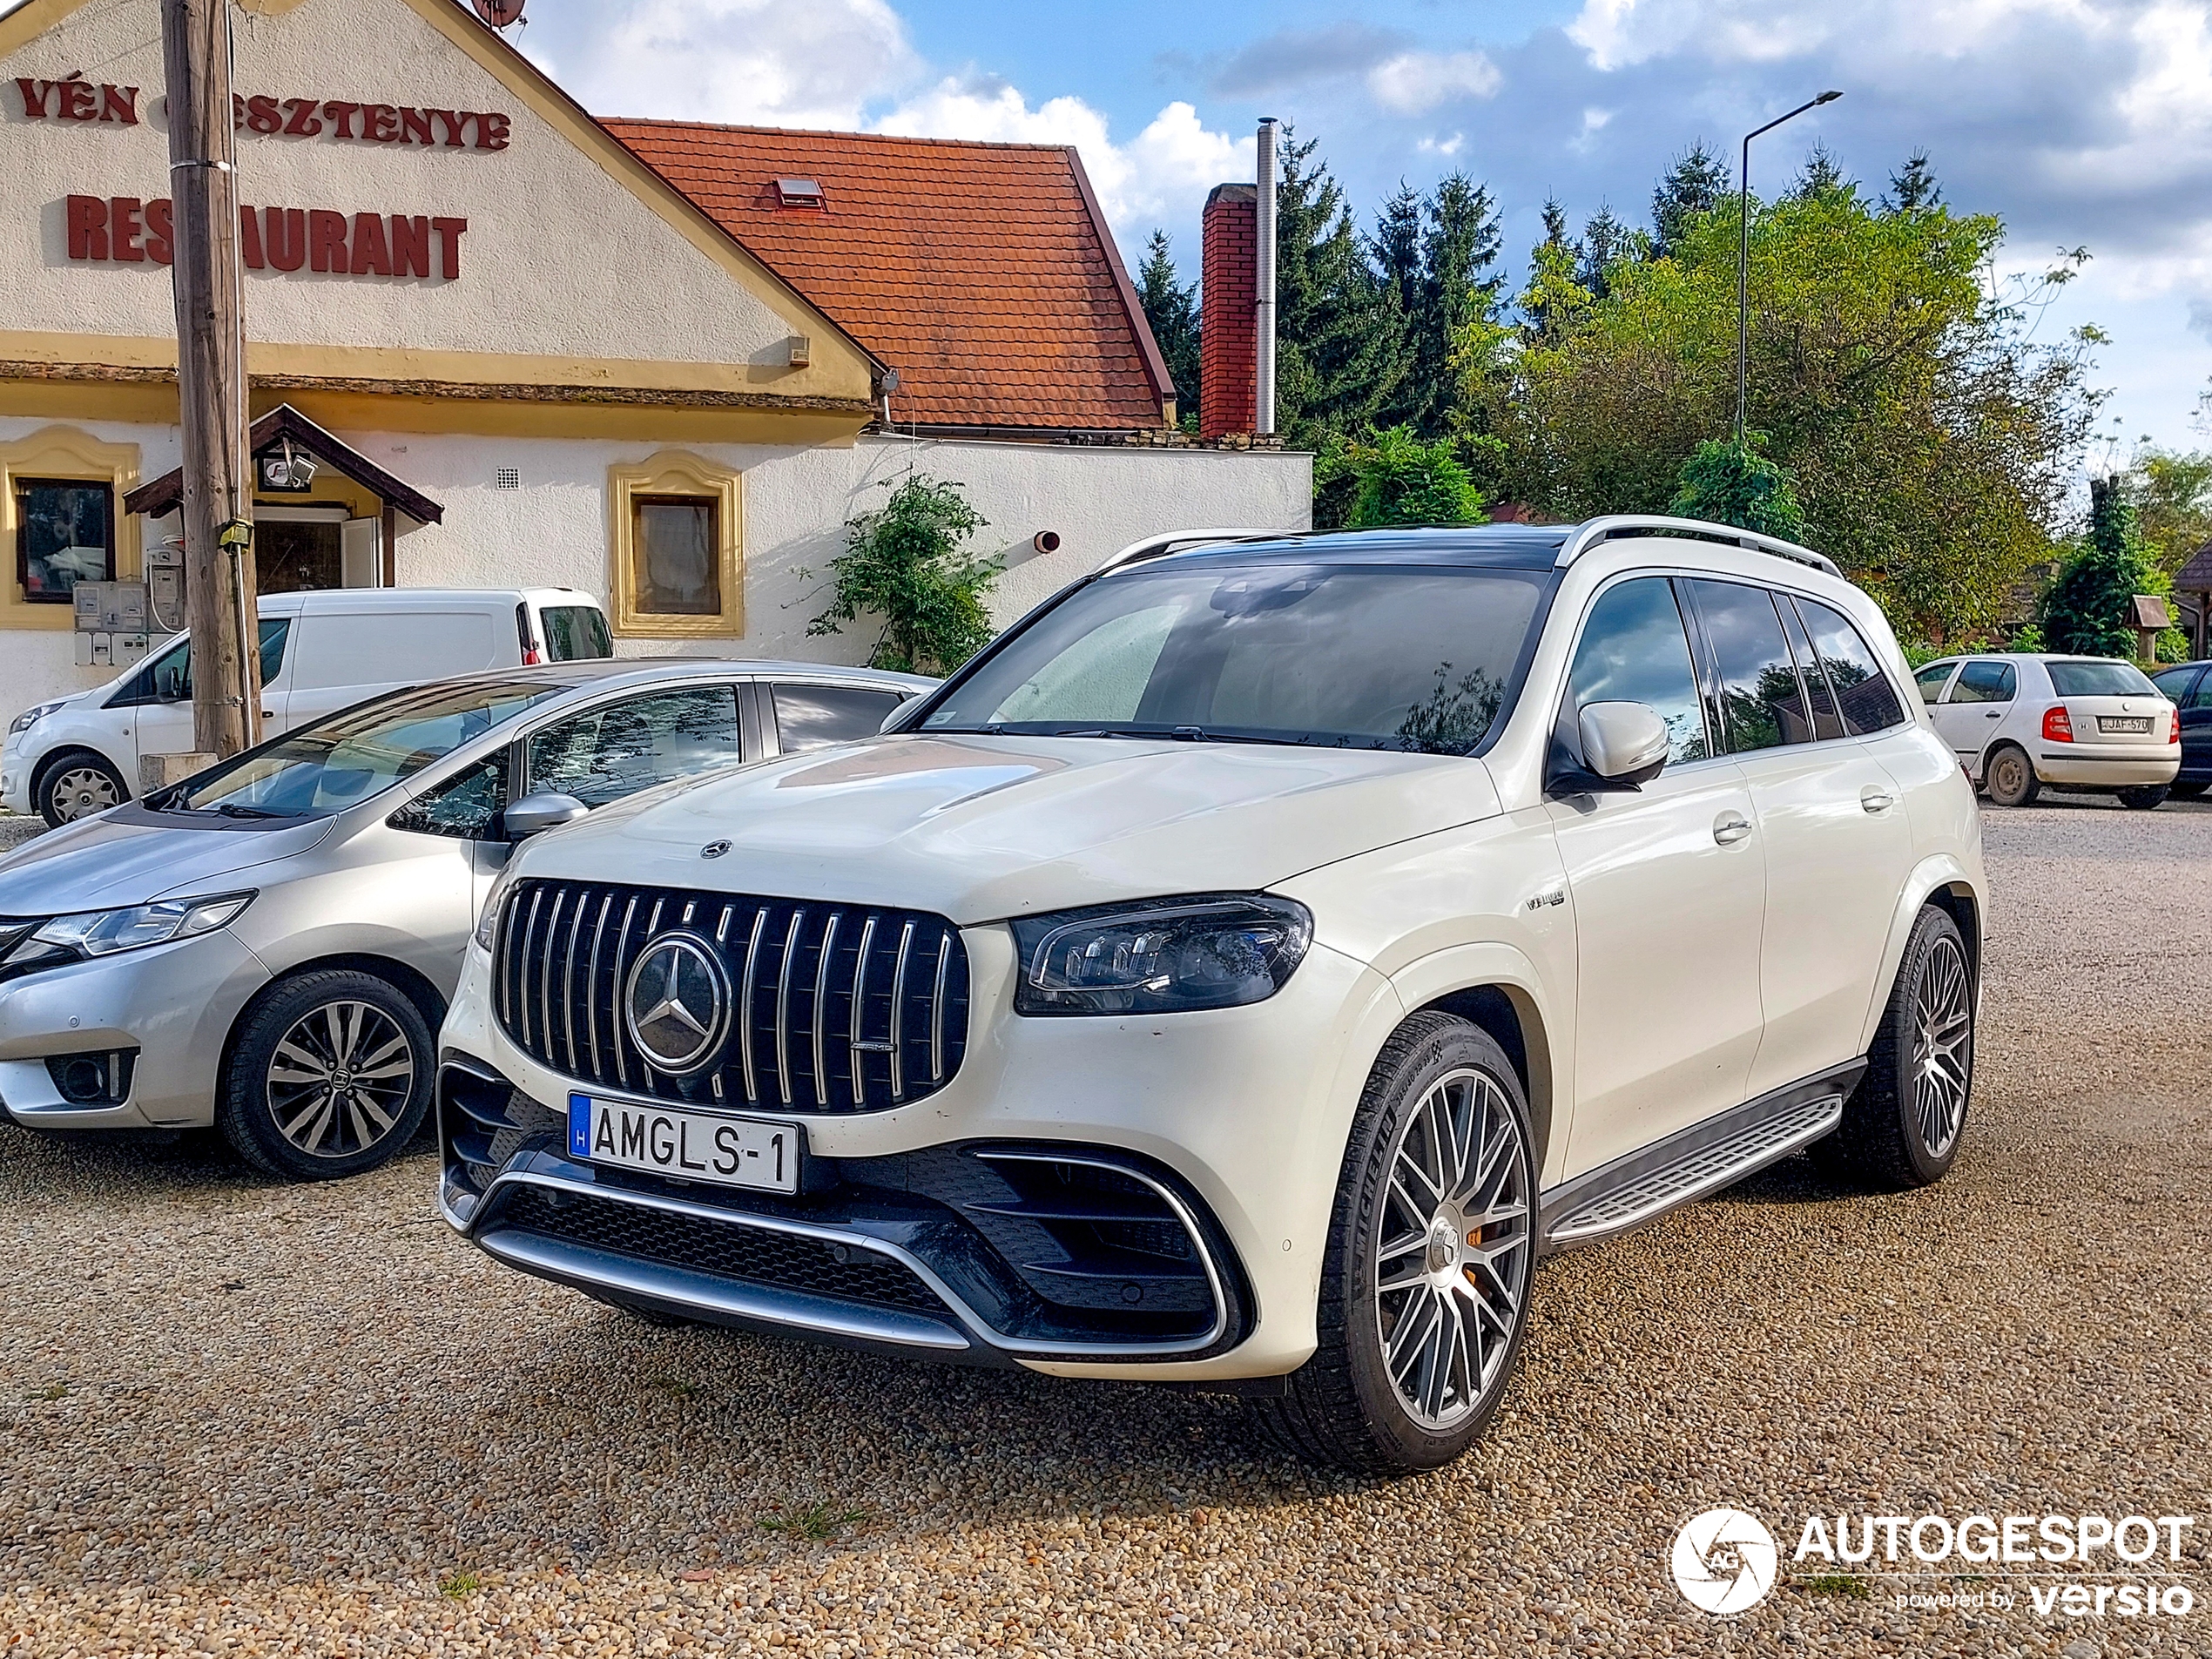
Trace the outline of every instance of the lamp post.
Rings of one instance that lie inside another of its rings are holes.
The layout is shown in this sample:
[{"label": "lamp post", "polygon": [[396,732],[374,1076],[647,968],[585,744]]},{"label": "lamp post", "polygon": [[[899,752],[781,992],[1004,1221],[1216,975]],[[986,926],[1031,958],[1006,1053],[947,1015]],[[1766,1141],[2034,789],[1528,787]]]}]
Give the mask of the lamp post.
[{"label": "lamp post", "polygon": [[1816,107],[1835,101],[1843,95],[1840,90],[1830,90],[1747,134],[1743,138],[1739,173],[1739,229],[1737,397],[1735,426],[1735,442],[1739,452],[1744,448],[1748,373],[1748,293],[1749,157],[1750,140]]}]

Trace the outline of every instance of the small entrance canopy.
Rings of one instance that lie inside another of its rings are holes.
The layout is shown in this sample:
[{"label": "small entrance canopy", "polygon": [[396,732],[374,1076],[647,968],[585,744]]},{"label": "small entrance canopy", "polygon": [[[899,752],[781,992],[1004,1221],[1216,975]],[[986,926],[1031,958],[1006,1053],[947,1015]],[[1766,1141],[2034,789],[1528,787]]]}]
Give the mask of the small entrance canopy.
[{"label": "small entrance canopy", "polygon": [[[250,428],[257,583],[261,593],[327,588],[391,586],[396,582],[395,543],[408,530],[442,522],[443,509],[287,404],[261,417]],[[138,488],[125,496],[126,509],[150,519],[178,511],[183,496],[181,469]]]},{"label": "small entrance canopy", "polygon": [[2175,593],[2195,615],[2183,619],[2190,632],[2193,657],[2201,658],[2208,655],[2208,645],[2212,640],[2212,541],[2208,541],[2189,560],[2174,579]]}]

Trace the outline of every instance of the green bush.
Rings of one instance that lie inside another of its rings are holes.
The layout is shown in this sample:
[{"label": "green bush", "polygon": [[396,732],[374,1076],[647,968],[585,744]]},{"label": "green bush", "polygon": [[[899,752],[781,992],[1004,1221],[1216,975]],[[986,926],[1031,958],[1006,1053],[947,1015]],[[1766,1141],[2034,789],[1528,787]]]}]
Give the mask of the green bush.
[{"label": "green bush", "polygon": [[[2125,497],[2118,478],[2091,480],[2092,507],[2088,533],[2063,562],[2042,597],[2040,635],[2053,651],[2134,659],[2140,641],[2130,618],[2130,600],[2135,594],[2167,596],[2173,583],[2140,535],[2135,509]],[[2156,641],[2157,655],[2164,660],[2182,660],[2187,644],[2178,629],[2168,629]]]},{"label": "green bush", "polygon": [[1793,541],[1803,539],[1805,517],[1788,473],[1750,447],[1757,435],[1750,435],[1751,440],[1740,446],[1732,441],[1702,441],[1681,468],[1671,511],[1677,516],[1726,524]]},{"label": "green bush", "polygon": [[1449,438],[1424,443],[1408,426],[1402,425],[1329,448],[1317,459],[1318,495],[1350,495],[1342,522],[1352,528],[1470,524],[1484,520],[1487,502]]},{"label": "green bush", "polygon": [[846,553],[831,563],[836,583],[832,603],[809,626],[809,635],[834,635],[865,614],[882,618],[882,628],[868,658],[873,668],[945,675],[988,642],[995,633],[984,602],[1002,569],[996,557],[969,558],[962,545],[988,523],[960,492],[962,486],[914,472],[898,483],[882,509],[847,521]]}]

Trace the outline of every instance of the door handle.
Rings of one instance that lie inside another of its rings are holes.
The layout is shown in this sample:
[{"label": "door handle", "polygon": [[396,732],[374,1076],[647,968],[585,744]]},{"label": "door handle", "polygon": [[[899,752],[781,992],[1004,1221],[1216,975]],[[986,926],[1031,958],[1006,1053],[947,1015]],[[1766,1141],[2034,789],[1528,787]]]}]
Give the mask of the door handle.
[{"label": "door handle", "polygon": [[1713,834],[1716,843],[1725,846],[1737,843],[1749,837],[1752,832],[1751,823],[1741,814],[1734,812],[1724,812],[1714,821]]},{"label": "door handle", "polygon": [[1895,803],[1895,796],[1878,786],[1869,786],[1862,791],[1860,798],[1863,809],[1870,814],[1878,814],[1888,811]]},{"label": "door handle", "polygon": [[2001,718],[2005,711],[1999,709],[1992,709],[1985,711],[1985,718],[1994,719]]}]

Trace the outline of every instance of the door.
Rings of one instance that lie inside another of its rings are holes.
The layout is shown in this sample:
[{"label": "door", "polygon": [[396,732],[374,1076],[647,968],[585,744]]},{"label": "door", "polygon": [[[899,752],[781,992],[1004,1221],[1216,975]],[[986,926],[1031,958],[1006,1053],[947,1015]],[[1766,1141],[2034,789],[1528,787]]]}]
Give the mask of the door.
[{"label": "door", "polygon": [[[129,724],[129,738],[138,759],[192,752],[195,741],[190,640],[187,635],[150,658],[112,706],[124,711]],[[259,621],[264,738],[284,731],[287,699],[281,678],[290,643],[291,617],[265,617]]]},{"label": "door", "polygon": [[1736,763],[1714,752],[1672,582],[1649,576],[1619,583],[1599,596],[1582,626],[1556,740],[1579,756],[1578,713],[1588,702],[1619,699],[1643,703],[1659,712],[1672,735],[1669,765],[1638,791],[1575,796],[1548,804],[1569,887],[1577,940],[1576,1089],[1566,1174],[1592,1169],[1741,1102],[1760,1037],[1760,939],[1764,900],[1763,854],[1750,793]]},{"label": "door", "polygon": [[435,953],[438,965],[432,972],[442,995],[452,995],[461,965],[461,948],[511,850],[499,831],[499,813],[510,799],[511,743],[469,764],[423,791],[387,819],[387,826],[401,834],[405,862],[384,861],[402,871],[405,898],[393,900],[416,917],[425,937],[455,941],[452,951]]},{"label": "door", "polygon": [[[1791,598],[1749,583],[1700,579],[1689,582],[1721,719],[1723,747],[1735,758],[1749,786],[1764,856],[1765,898],[1759,970],[1764,1031],[1746,1088],[1751,1099],[1856,1058],[1867,1003],[1914,851],[1900,786],[1849,725],[1861,702],[1840,705]],[[1824,607],[1823,627],[1851,624]],[[1862,641],[1853,654],[1879,675]]]},{"label": "door", "polygon": [[2019,677],[2015,665],[1997,659],[1977,658],[1964,664],[1944,700],[1931,709],[1931,717],[1939,732],[1972,776],[1979,777],[1982,756],[2018,701]]},{"label": "door", "polygon": [[399,603],[389,610],[374,609],[378,601],[367,595],[337,603],[350,608],[312,610],[300,616],[287,718],[298,725],[386,691],[514,662],[513,625],[499,607],[439,610]]},{"label": "door", "polygon": [[633,695],[556,719],[528,736],[524,793],[565,793],[595,808],[645,788],[739,762],[743,758],[738,711],[738,685],[721,682]]},{"label": "door", "polygon": [[2183,747],[2181,781],[2198,784],[2212,778],[2212,678],[2200,665],[2191,664],[2153,676],[2155,685],[2178,710]]}]

